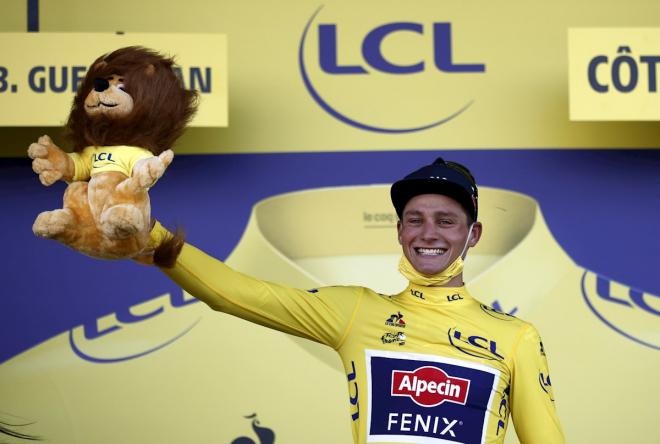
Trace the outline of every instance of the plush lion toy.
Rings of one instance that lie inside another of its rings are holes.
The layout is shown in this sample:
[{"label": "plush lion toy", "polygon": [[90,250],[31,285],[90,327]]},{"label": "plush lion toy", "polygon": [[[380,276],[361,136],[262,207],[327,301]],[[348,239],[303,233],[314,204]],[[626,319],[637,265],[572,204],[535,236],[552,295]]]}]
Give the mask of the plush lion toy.
[{"label": "plush lion toy", "polygon": [[[43,136],[29,147],[28,154],[33,160],[32,165],[43,185],[48,186],[61,179],[69,183],[64,195],[63,208],[40,213],[33,224],[33,231],[37,236],[54,239],[87,255],[107,259],[133,258],[144,254],[148,248],[151,223],[148,190],[163,174],[173,158],[172,146],[196,111],[198,97],[194,91],[186,90],[173,70],[174,60],[142,47],[127,47],[99,57],[90,67],[75,96],[66,128],[68,137],[73,143],[73,153],[66,153],[56,146],[48,136]],[[183,236],[178,236],[169,243],[162,244],[160,255],[177,257],[171,250],[180,248]]]}]

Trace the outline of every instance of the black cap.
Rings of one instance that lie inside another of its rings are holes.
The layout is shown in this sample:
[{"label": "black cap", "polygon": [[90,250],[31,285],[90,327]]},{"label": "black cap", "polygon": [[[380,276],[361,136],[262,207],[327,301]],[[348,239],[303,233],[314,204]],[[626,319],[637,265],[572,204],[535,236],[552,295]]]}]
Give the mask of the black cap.
[{"label": "black cap", "polygon": [[439,194],[449,196],[461,204],[473,221],[477,221],[478,207],[478,190],[474,178],[468,169],[459,163],[446,161],[438,157],[432,164],[423,167],[409,174],[402,179],[394,183],[391,188],[391,199],[399,218],[401,219],[404,207],[411,198],[423,194]]}]

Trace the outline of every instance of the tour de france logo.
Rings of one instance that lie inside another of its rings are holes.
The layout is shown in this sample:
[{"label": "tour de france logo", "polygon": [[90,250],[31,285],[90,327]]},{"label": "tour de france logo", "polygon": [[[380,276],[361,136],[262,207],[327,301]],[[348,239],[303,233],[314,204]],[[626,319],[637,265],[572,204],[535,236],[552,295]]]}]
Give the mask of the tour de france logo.
[{"label": "tour de france logo", "polygon": [[251,422],[252,429],[258,440],[257,442],[251,438],[243,436],[235,439],[230,444],[275,444],[275,433],[271,429],[261,426],[257,417],[256,413],[253,414],[245,417],[244,418],[253,420]]},{"label": "tour de france logo", "polygon": [[430,18],[425,16],[414,20],[395,16],[376,25],[365,25],[346,20],[334,9],[321,6],[311,15],[302,32],[298,50],[299,71],[305,88],[317,105],[335,119],[360,130],[391,134],[423,131],[447,123],[464,113],[476,100],[471,96],[484,82],[487,65],[481,61],[465,63],[468,58],[452,48],[457,47],[456,41],[468,31],[441,14]]}]

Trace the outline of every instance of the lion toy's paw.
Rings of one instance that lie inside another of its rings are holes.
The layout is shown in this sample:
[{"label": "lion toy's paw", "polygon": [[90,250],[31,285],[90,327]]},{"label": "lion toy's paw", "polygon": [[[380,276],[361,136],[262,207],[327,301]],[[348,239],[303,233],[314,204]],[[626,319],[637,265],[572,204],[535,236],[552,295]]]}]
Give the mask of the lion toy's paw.
[{"label": "lion toy's paw", "polygon": [[63,234],[67,229],[71,227],[74,219],[71,211],[67,209],[56,210],[43,212],[38,215],[32,227],[34,234],[40,237],[47,238],[54,238]]},{"label": "lion toy's paw", "polygon": [[117,204],[103,211],[100,218],[100,222],[101,230],[108,238],[117,240],[126,239],[137,234],[138,232],[146,230],[146,226],[145,219],[141,211],[133,205],[129,204]]},{"label": "lion toy's paw", "polygon": [[64,152],[54,144],[48,135],[44,135],[38,139],[37,143],[32,143],[28,149],[28,156],[33,159],[32,166],[34,172],[38,174],[41,182],[44,186],[49,186],[58,180],[68,175],[69,171],[69,164],[70,160]]},{"label": "lion toy's paw", "polygon": [[166,150],[157,157],[151,157],[140,162],[134,169],[132,176],[137,182],[137,185],[142,188],[149,188],[162,176],[167,168],[171,163],[173,159],[173,154],[172,150]]}]

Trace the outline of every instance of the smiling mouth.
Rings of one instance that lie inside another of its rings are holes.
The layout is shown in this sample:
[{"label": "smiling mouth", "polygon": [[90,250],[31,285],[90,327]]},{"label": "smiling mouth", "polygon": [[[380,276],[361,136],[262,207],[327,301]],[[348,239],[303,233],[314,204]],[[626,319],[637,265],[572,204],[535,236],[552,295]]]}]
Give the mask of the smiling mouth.
[{"label": "smiling mouth", "polygon": [[438,248],[433,248],[415,247],[414,249],[417,254],[424,256],[440,256],[444,254],[447,250],[448,249]]}]

